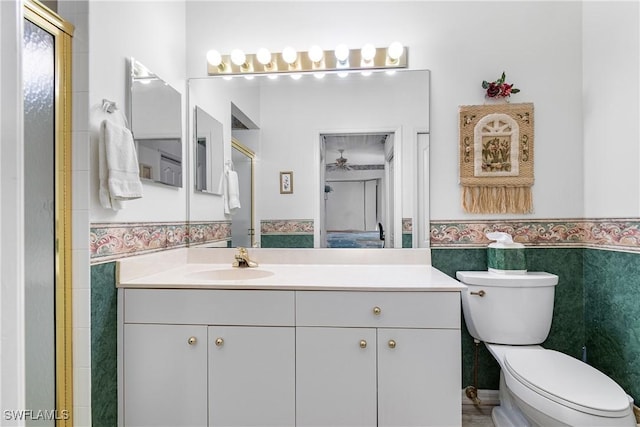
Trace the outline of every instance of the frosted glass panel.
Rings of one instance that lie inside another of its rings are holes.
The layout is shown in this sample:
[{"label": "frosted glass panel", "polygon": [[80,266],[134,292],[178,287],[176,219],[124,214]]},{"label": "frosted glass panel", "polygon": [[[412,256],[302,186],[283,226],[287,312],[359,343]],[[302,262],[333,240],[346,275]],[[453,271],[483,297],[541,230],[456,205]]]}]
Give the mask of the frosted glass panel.
[{"label": "frosted glass panel", "polygon": [[232,247],[252,247],[252,227],[251,223],[252,207],[251,208],[252,200],[251,188],[252,178],[252,159],[235,148],[232,148],[232,160],[235,170],[238,175],[240,209],[237,210],[232,219]]},{"label": "frosted glass panel", "polygon": [[[50,411],[55,409],[55,319],[54,315],[55,279],[54,174],[55,123],[54,118],[55,85],[54,64],[54,36],[25,19],[23,46],[24,121],[25,157],[25,224],[26,372],[26,407],[34,411]],[[55,425],[53,420],[39,419],[35,416],[28,419],[26,425]]]}]

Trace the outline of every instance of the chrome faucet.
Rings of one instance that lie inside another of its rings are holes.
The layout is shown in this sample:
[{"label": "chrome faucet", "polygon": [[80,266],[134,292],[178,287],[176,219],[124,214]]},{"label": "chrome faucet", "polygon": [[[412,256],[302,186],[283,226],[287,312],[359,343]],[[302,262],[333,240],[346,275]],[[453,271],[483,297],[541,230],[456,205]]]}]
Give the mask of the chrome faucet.
[{"label": "chrome faucet", "polygon": [[234,267],[257,267],[258,263],[250,259],[248,253],[247,249],[243,247],[237,247],[238,252],[235,255],[235,260],[232,265]]}]

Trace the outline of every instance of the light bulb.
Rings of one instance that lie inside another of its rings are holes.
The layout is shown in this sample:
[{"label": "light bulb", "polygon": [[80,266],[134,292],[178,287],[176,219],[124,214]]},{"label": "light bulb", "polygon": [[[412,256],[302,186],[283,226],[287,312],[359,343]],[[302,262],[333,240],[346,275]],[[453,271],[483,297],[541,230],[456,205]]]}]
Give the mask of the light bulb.
[{"label": "light bulb", "polygon": [[230,56],[231,60],[234,64],[238,66],[242,66],[246,61],[246,56],[245,54],[242,50],[238,49],[234,49],[233,51],[232,49]]},{"label": "light bulb", "polygon": [[398,42],[394,42],[389,45],[388,51],[388,55],[391,60],[395,62],[396,61],[401,57],[404,51],[404,46],[400,43]]},{"label": "light bulb", "polygon": [[336,47],[335,52],[336,59],[342,64],[346,63],[349,57],[349,50],[348,46],[344,44],[341,44]]},{"label": "light bulb", "polygon": [[271,53],[268,49],[264,48],[260,48],[257,52],[256,54],[256,58],[260,64],[264,65],[268,65],[271,61]]},{"label": "light bulb", "polygon": [[289,46],[288,46],[283,49],[282,53],[282,57],[285,62],[289,64],[293,64],[296,62],[298,54],[296,50]]},{"label": "light bulb", "polygon": [[316,63],[320,62],[323,58],[324,54],[323,50],[317,45],[314,45],[309,49],[308,54],[309,58],[312,62]]},{"label": "light bulb", "polygon": [[362,60],[366,62],[367,63],[371,62],[374,58],[376,53],[376,48],[371,44],[365,44],[361,49],[361,54]]},{"label": "light bulb", "polygon": [[206,55],[207,60],[210,65],[214,67],[218,67],[222,62],[222,57],[220,53],[216,50],[209,50]]}]

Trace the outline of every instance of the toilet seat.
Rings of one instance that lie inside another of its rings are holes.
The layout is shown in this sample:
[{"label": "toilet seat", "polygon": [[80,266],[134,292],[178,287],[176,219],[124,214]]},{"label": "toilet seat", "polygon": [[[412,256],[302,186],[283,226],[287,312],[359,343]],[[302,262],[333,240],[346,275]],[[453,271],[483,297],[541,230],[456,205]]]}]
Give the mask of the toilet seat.
[{"label": "toilet seat", "polygon": [[559,352],[542,348],[515,348],[506,351],[504,355],[504,366],[514,379],[527,388],[561,405],[581,412],[603,417],[623,417],[629,414],[629,400],[623,389],[614,381],[596,369],[574,358]]}]

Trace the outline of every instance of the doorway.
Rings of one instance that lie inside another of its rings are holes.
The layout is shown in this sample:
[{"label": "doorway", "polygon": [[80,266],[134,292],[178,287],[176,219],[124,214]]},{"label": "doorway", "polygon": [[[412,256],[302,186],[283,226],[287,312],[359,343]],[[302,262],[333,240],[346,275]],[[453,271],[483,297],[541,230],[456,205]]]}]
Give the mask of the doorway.
[{"label": "doorway", "polygon": [[387,229],[393,229],[393,217],[395,201],[393,187],[394,183],[393,158],[395,132],[355,132],[353,133],[324,133],[320,135],[320,180],[321,184],[320,247],[339,248],[374,248],[393,247],[393,240],[388,238]]},{"label": "doorway", "polygon": [[45,411],[43,419],[27,421],[27,425],[72,425],[72,383],[71,262],[71,38],[74,28],[40,3],[27,1],[25,5],[22,53],[22,63],[24,135],[24,207],[25,331],[26,336],[25,353],[25,395],[27,408]]},{"label": "doorway", "polygon": [[232,247],[252,247],[255,243],[253,188],[255,153],[237,140],[233,138],[232,143],[232,165],[238,176],[240,207],[234,214],[232,218],[232,229],[231,233],[232,239]]}]

